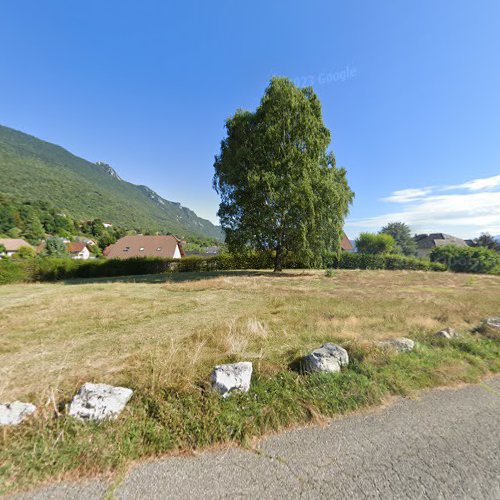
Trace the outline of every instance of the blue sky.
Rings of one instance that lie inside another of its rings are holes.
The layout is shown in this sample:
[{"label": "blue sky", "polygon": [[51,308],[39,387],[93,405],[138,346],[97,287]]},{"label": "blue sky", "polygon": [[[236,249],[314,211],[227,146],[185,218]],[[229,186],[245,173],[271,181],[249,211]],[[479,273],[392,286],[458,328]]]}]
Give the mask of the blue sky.
[{"label": "blue sky", "polygon": [[351,237],[363,230],[377,230],[388,220],[405,220],[416,231],[443,231],[468,238],[482,231],[500,233],[500,1],[487,1],[314,1],[192,2],[93,0],[70,2],[63,0],[2,1],[0,21],[0,122],[58,144],[87,159],[109,162],[125,180],[150,186],[167,199],[178,201],[215,222],[218,198],[212,190],[213,160],[224,133],[224,120],[238,108],[255,109],[271,76],[286,75],[301,85],[311,83],[322,101],[325,122],[332,132],[332,145],[339,164],[347,168],[349,181],[356,194],[346,228]]}]

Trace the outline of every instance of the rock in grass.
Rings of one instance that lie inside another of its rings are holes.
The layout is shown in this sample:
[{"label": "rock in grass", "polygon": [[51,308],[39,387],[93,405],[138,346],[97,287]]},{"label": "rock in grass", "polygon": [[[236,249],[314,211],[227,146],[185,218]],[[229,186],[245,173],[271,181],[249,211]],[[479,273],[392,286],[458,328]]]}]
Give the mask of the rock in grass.
[{"label": "rock in grass", "polygon": [[73,399],[69,409],[69,415],[83,421],[99,421],[107,419],[115,419],[122,412],[133,393],[132,389],[121,387],[116,387],[105,384],[99,384],[85,383],[80,389]]},{"label": "rock in grass", "polygon": [[233,364],[216,365],[211,375],[212,387],[224,397],[228,397],[232,391],[248,392],[250,385],[253,367],[251,362],[241,362]]},{"label": "rock in grass", "polygon": [[488,328],[500,330],[500,317],[488,317],[490,318],[485,318],[483,321],[483,325]]},{"label": "rock in grass", "polygon": [[17,401],[13,402],[4,404],[0,404],[0,425],[16,425],[20,423],[27,417],[32,414],[36,411],[36,406],[29,403],[24,403]]},{"label": "rock in grass", "polygon": [[306,372],[339,372],[341,368],[347,366],[349,362],[349,357],[347,351],[343,348],[337,345],[330,343],[326,343],[319,348],[313,351],[308,355],[303,358],[301,363],[302,369]]},{"label": "rock in grass", "polygon": [[414,349],[415,343],[412,339],[402,337],[398,338],[392,339],[380,342],[380,346],[387,348],[392,348],[401,353],[406,352],[410,352]]},{"label": "rock in grass", "polygon": [[485,337],[493,339],[500,339],[500,317],[490,317],[482,320],[481,324],[475,331],[475,333],[479,333],[484,335]]},{"label": "rock in grass", "polygon": [[453,328],[448,327],[442,330],[441,330],[434,335],[437,337],[439,337],[447,339],[456,338],[460,336],[458,332],[453,329]]}]

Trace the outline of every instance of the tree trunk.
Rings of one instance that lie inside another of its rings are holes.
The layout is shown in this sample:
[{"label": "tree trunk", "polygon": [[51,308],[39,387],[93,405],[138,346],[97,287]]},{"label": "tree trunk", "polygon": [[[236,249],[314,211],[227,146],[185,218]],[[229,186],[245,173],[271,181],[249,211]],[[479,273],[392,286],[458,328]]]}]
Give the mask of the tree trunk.
[{"label": "tree trunk", "polygon": [[282,250],[281,245],[278,245],[276,249],[275,263],[274,268],[274,272],[281,272],[282,270]]}]

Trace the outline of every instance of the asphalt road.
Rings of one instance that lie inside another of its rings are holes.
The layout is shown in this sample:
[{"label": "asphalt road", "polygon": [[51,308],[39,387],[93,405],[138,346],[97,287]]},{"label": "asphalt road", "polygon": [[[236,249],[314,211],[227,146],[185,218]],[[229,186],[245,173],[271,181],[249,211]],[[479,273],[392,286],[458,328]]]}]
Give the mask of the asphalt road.
[{"label": "asphalt road", "polygon": [[[270,437],[260,442],[253,451],[236,448],[202,454],[192,457],[174,457],[134,466],[112,494],[118,499],[168,498],[354,498],[500,499],[500,377],[457,389],[433,390],[422,393],[418,399],[398,399],[388,407],[371,412],[339,419],[325,426],[299,429]],[[98,480],[85,483],[61,484],[20,496],[24,499],[102,498],[110,486]]]}]

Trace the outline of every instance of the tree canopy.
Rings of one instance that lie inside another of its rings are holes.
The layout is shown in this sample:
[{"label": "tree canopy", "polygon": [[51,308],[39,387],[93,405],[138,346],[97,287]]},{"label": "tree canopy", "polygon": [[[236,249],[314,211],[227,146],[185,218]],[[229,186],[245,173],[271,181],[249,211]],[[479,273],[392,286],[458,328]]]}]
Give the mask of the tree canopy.
[{"label": "tree canopy", "polygon": [[403,222],[390,222],[380,230],[380,234],[387,234],[393,237],[396,243],[394,250],[395,252],[403,254],[407,256],[415,256],[417,252],[417,249],[415,241],[412,236],[410,227]]},{"label": "tree canopy", "polygon": [[387,254],[392,253],[395,247],[396,243],[394,239],[391,235],[383,233],[378,234],[365,232],[360,234],[356,241],[356,248],[359,253],[372,254]]},{"label": "tree canopy", "polygon": [[330,133],[323,123],[320,101],[311,87],[299,88],[286,78],[275,77],[271,80],[256,112],[238,110],[226,123],[227,137],[222,140],[220,154],[215,157],[214,189],[222,196],[218,212],[229,250],[233,252],[252,250],[275,252],[275,271],[281,270],[285,259],[290,255],[310,264],[318,261],[325,252],[339,251],[343,224],[354,195],[347,183],[345,168],[337,168],[333,153],[326,151],[330,141]]},{"label": "tree canopy", "polygon": [[483,247],[500,252],[500,243],[492,236],[488,233],[482,233],[479,237],[474,240],[475,244],[480,247]]}]

